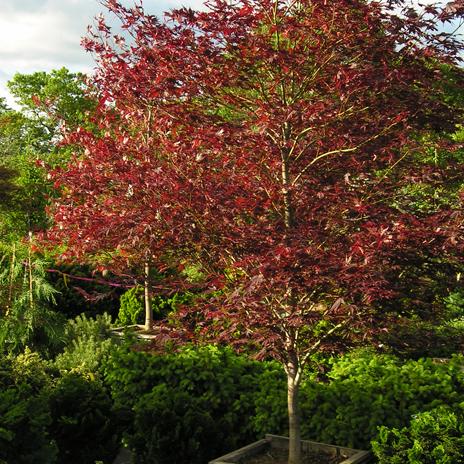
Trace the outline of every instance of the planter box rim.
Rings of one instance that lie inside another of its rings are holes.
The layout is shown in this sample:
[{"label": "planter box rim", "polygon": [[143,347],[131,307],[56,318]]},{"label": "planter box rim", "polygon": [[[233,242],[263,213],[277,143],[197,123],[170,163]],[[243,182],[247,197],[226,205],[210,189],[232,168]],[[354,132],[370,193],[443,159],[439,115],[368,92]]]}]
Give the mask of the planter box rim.
[{"label": "planter box rim", "polygon": [[[283,446],[288,441],[288,437],[278,436],[279,435],[266,434],[265,438],[257,441],[211,461],[207,464],[237,464],[241,459],[254,456],[260,453],[273,444],[279,443]],[[352,454],[348,457],[338,464],[363,464],[368,462],[372,456],[370,451],[355,449],[336,445],[328,444],[307,440],[302,440],[302,444],[313,448],[324,450],[335,450],[336,454],[345,453]]]},{"label": "planter box rim", "polygon": [[[309,443],[313,445],[334,449],[342,451],[350,452],[354,452],[355,455],[359,452],[365,452],[366,450],[357,449],[338,445],[324,443],[311,440],[300,440],[304,443]],[[271,441],[274,440],[284,440],[288,441],[288,437],[278,435],[270,434],[266,434],[264,438]]]}]

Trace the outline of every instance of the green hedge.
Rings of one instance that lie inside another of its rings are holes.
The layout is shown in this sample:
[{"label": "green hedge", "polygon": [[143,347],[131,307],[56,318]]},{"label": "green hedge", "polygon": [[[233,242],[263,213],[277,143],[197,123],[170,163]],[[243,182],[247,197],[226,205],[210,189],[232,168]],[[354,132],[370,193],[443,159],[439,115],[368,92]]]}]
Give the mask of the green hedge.
[{"label": "green hedge", "polygon": [[379,426],[396,427],[407,426],[412,416],[439,406],[458,404],[464,400],[464,376],[462,368],[464,362],[462,357],[457,357],[445,364],[436,364],[430,359],[402,362],[393,356],[373,354],[369,352],[359,352],[340,359],[334,365],[329,373],[330,381],[326,383],[315,383],[309,382],[303,386],[302,399],[303,425],[302,430],[303,436],[321,441],[359,448],[368,448],[372,439],[376,437]]},{"label": "green hedge", "polygon": [[[203,463],[262,436],[268,432],[287,434],[286,381],[281,365],[271,362],[257,362],[235,354],[231,350],[216,347],[186,348],[176,354],[152,355],[112,344],[105,349],[105,355],[76,369],[70,365],[60,371],[30,351],[14,358],[0,358],[0,462],[30,463],[79,462],[93,464],[94,459],[110,462],[119,445],[122,431],[129,447],[134,451],[136,462],[160,464]],[[378,355],[363,350],[336,360],[327,374],[328,382],[306,381],[301,387],[302,429],[304,438],[367,449],[372,439],[393,449],[390,453],[408,452],[412,438],[396,443],[398,436],[412,436],[417,427],[415,418],[446,405],[456,409],[464,402],[464,359],[456,356],[444,365],[425,359],[404,362],[390,355]],[[80,321],[91,340],[97,340],[100,323],[89,326],[86,321]],[[445,431],[455,445],[452,423]],[[379,426],[384,427],[379,439]],[[78,329],[75,336],[83,336]]]},{"label": "green hedge", "polygon": [[266,380],[272,380],[282,372],[275,363],[260,363],[235,354],[230,350],[209,346],[201,348],[186,348],[179,353],[163,355],[151,355],[138,352],[117,350],[106,364],[105,381],[109,386],[119,414],[127,419],[126,439],[136,456],[136,461],[142,463],[203,463],[228,451],[252,441],[257,437],[252,419],[255,415],[255,404],[260,392],[272,388]]},{"label": "green hedge", "polygon": [[[327,375],[328,379],[325,383],[308,380],[301,386],[300,396],[302,416],[302,434],[304,438],[324,442],[359,448],[369,448],[371,440],[377,437],[379,427],[384,426],[401,428],[407,426],[413,415],[430,410],[441,405],[454,405],[464,401],[464,373],[462,369],[464,362],[463,357],[453,357],[449,363],[438,364],[429,359],[404,361],[392,355],[380,355],[364,349],[336,359]],[[267,432],[282,434],[288,434],[286,411],[286,390],[285,379],[282,373],[276,376],[276,372],[264,372],[261,378],[269,380],[263,382],[255,400],[255,414],[250,420],[258,436],[263,436]]]}]

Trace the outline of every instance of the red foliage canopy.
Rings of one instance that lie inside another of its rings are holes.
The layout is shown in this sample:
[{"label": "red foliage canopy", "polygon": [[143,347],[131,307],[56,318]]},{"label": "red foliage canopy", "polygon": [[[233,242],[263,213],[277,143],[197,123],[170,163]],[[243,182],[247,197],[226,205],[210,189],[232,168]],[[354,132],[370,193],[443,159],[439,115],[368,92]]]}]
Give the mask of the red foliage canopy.
[{"label": "red foliage canopy", "polygon": [[[99,130],[78,130],[65,135],[68,143],[82,147],[71,165],[52,174],[61,195],[53,207],[55,225],[49,238],[67,246],[65,255],[80,258],[110,254],[113,262],[149,261],[160,269],[200,264],[211,289],[224,290],[202,314],[202,324],[227,320],[222,336],[251,335],[262,348],[287,364],[297,358],[299,367],[308,353],[334,342],[333,335],[345,327],[373,326],[372,302],[393,295],[392,281],[386,278],[397,265],[398,257],[425,254],[453,257],[462,249],[462,214],[458,207],[420,215],[400,210],[393,201],[402,186],[434,176],[441,182],[445,172],[417,162],[415,156],[422,131],[450,129],[461,115],[447,103],[441,81],[442,62],[452,63],[461,48],[452,36],[435,30],[437,15],[449,22],[460,8],[439,11],[429,6],[421,15],[401,7],[405,2],[367,2],[359,0],[269,0],[211,1],[202,13],[183,8],[170,12],[162,23],[138,6],[128,10],[113,0],[106,0],[108,9],[119,17],[128,36],[114,36],[102,19],[83,45],[95,54],[99,64],[93,81],[102,98],[94,118]],[[463,167],[447,165],[447,171]]]}]

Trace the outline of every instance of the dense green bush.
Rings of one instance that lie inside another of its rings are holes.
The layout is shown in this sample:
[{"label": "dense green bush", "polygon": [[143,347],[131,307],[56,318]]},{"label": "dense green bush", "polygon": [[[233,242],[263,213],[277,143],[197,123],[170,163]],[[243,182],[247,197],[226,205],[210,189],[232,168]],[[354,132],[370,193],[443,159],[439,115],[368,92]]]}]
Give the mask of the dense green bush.
[{"label": "dense green bush", "polygon": [[[263,436],[266,432],[287,434],[286,379],[281,366],[272,362],[257,362],[235,354],[231,350],[209,346],[200,348],[187,347],[176,353],[157,355],[136,351],[107,339],[111,320],[106,316],[91,320],[83,316],[70,324],[66,332],[70,345],[54,364],[29,351],[19,356],[0,360],[0,461],[24,463],[87,462],[111,460],[118,447],[120,432],[124,431],[125,441],[133,451],[137,463],[179,463],[199,464]],[[463,357],[454,357],[447,363],[437,364],[428,359],[404,361],[392,355],[380,355],[365,350],[355,352],[334,361],[323,383],[310,378],[301,386],[302,431],[305,438],[361,448],[369,447],[371,439],[376,439],[385,454],[404,456],[425,448],[425,443],[415,444],[414,434],[429,437],[436,457],[452,455],[460,442],[455,439],[454,417],[440,409],[439,430],[426,431],[437,413],[423,414],[446,405],[457,408],[464,402],[464,386]],[[424,420],[413,422],[408,430],[403,430],[415,416]],[[386,427],[377,439],[379,425]],[[456,420],[462,420],[464,414],[460,412]],[[420,460],[404,462],[419,464]],[[401,461],[384,461],[389,464]]]},{"label": "dense green bush", "polygon": [[362,448],[369,447],[370,440],[376,436],[378,427],[383,425],[389,427],[403,427],[407,425],[412,415],[443,405],[457,404],[464,400],[464,375],[462,371],[463,359],[459,356],[444,364],[435,364],[430,359],[402,362],[393,356],[379,355],[364,351],[340,358],[329,373],[330,382],[326,383],[307,382],[302,388],[302,409],[303,417],[302,432],[304,436],[321,441]]},{"label": "dense green bush", "polygon": [[9,464],[63,464],[82,463],[94,464],[95,460],[111,463],[119,446],[118,423],[112,411],[112,400],[101,382],[97,380],[92,380],[93,374],[89,373],[86,377],[74,373],[61,375],[51,362],[43,360],[39,354],[27,350],[16,357],[0,357],[0,462],[4,461]]},{"label": "dense green bush", "polygon": [[255,413],[249,419],[257,437],[262,438],[267,433],[284,435],[288,435],[287,389],[287,379],[282,367],[276,363],[269,363],[269,368],[264,370],[260,375],[258,383],[258,388],[255,398]]},{"label": "dense green bush", "polygon": [[115,347],[115,343],[111,337],[111,317],[106,313],[101,315],[97,315],[95,319],[88,318],[83,314],[68,322],[65,331],[66,347],[63,352],[56,356],[55,365],[62,371],[70,371],[84,373],[90,373],[97,375],[99,371],[101,363]]},{"label": "dense green bush", "polygon": [[[255,414],[256,397],[261,390],[261,381],[265,372],[278,369],[274,363],[260,363],[235,354],[230,350],[210,346],[201,348],[186,348],[179,353],[163,355],[153,355],[119,349],[108,360],[105,371],[105,381],[110,387],[116,406],[121,416],[130,417],[133,424],[126,429],[126,438],[136,455],[137,462],[171,463],[202,463],[255,439],[256,435],[252,418]],[[268,384],[264,390],[268,391],[273,387]],[[270,375],[271,381],[276,376]]]},{"label": "dense green bush", "polygon": [[[213,456],[206,456],[196,461],[191,456],[206,442],[213,454],[218,455],[268,432],[287,434],[286,387],[285,376],[280,366],[273,363],[257,363],[235,355],[229,351],[210,347],[199,349],[187,349],[181,353],[159,356],[120,350],[109,359],[105,369],[105,380],[110,386],[117,407],[133,425],[127,429],[128,442],[143,453],[138,459],[156,462],[177,462],[171,453],[173,448],[179,449],[178,462],[203,462]],[[318,382],[310,378],[301,386],[302,426],[303,436],[310,439],[360,448],[369,448],[371,440],[376,437],[379,426],[406,427],[413,415],[447,404],[452,405],[464,401],[463,357],[455,357],[449,363],[437,364],[429,359],[405,362],[392,355],[379,355],[369,351],[357,351],[335,361],[327,374],[328,382]],[[211,431],[206,426],[212,420],[218,430]],[[196,420],[199,433],[192,436],[193,425]],[[169,435],[173,421],[178,427]],[[223,443],[223,447],[212,448],[211,444]],[[224,439],[218,433],[223,430],[228,431]]]},{"label": "dense green bush", "polygon": [[451,292],[444,300],[448,318],[451,320],[456,319],[460,319],[464,317],[464,290],[456,290],[458,291]]},{"label": "dense green bush", "polygon": [[442,406],[432,410],[420,413],[413,417],[409,426],[401,429],[381,427],[378,438],[372,442],[373,450],[380,464],[458,464],[464,462],[464,414],[461,407],[454,411],[447,407]]},{"label": "dense green bush", "polygon": [[[120,307],[118,315],[119,322],[124,325],[131,325],[143,322],[145,313],[144,306],[144,291],[142,287],[138,286],[126,291],[120,298]],[[194,297],[194,294],[187,292],[178,293],[169,296],[159,295],[154,295],[151,299],[151,305],[154,319],[159,320],[165,318],[171,312],[176,310],[179,305],[190,303]]]},{"label": "dense green bush", "polygon": [[217,422],[217,411],[210,409],[210,403],[204,396],[196,397],[184,391],[177,389],[172,390],[170,386],[163,383],[153,388],[151,392],[141,396],[134,408],[135,418],[133,434],[129,436],[128,445],[136,451],[137,463],[144,464],[160,464],[205,463],[214,455],[221,454],[221,443],[230,439],[230,434],[237,433],[228,421]]},{"label": "dense green bush", "polygon": [[112,402],[108,394],[100,382],[86,378],[77,374],[68,374],[58,379],[49,394],[49,403],[52,420],[49,430],[58,447],[58,462],[65,464],[93,464],[97,459],[107,463],[111,463],[116,455],[119,445],[118,427],[112,412]]},{"label": "dense green bush", "polygon": [[48,381],[45,372],[46,368],[37,355],[28,353],[15,359],[0,356],[0,460],[10,464],[51,464],[56,462],[57,448],[49,432],[51,418],[48,405],[48,399],[44,389]]},{"label": "dense green bush", "polygon": [[[464,362],[462,357],[453,358],[449,363],[437,364],[429,359],[404,361],[392,355],[379,355],[367,350],[361,350],[335,360],[327,375],[329,381],[323,382],[308,379],[302,384],[300,393],[302,414],[302,434],[307,439],[359,448],[369,448],[371,439],[376,437],[379,426],[402,427],[407,426],[412,415],[446,404],[458,404],[464,400],[464,374],[461,369]],[[260,379],[261,385],[255,399],[255,414],[250,420],[259,437],[268,432],[287,435],[288,429],[286,411],[286,387],[285,378],[280,371],[262,373]]]},{"label": "dense green bush", "polygon": [[99,339],[103,339],[108,338],[111,334],[112,323],[110,314],[105,313],[97,315],[95,318],[88,317],[84,314],[79,315],[73,320],[69,320],[65,330],[65,339],[67,344],[81,337],[88,339],[93,337]]},{"label": "dense green bush", "polygon": [[143,292],[143,287],[137,286],[126,291],[120,298],[120,306],[118,314],[118,321],[124,325],[131,325],[143,322],[144,315]]}]

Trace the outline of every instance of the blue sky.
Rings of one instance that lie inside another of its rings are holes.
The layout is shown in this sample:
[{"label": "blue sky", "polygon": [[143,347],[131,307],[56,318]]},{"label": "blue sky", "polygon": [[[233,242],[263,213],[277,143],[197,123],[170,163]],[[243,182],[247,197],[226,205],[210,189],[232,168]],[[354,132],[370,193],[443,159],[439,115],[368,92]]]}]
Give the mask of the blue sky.
[{"label": "blue sky", "polygon": [[[91,72],[93,65],[92,56],[85,52],[80,45],[81,38],[86,34],[87,26],[92,23],[97,14],[105,11],[101,4],[96,0],[0,0],[0,96],[5,97],[12,103],[6,88],[6,83],[16,72],[23,73],[32,73],[36,71],[49,71],[53,69],[58,69],[64,66],[73,71]],[[182,5],[190,6],[196,8],[202,4],[202,0],[144,0],[144,6],[147,12],[160,16],[163,11]],[[121,2],[130,6],[134,3],[130,0],[125,0]]]}]

